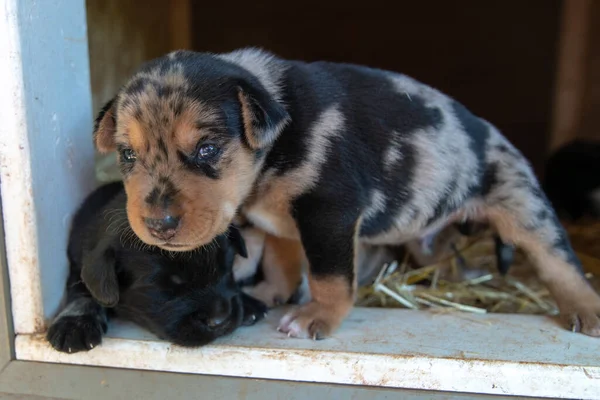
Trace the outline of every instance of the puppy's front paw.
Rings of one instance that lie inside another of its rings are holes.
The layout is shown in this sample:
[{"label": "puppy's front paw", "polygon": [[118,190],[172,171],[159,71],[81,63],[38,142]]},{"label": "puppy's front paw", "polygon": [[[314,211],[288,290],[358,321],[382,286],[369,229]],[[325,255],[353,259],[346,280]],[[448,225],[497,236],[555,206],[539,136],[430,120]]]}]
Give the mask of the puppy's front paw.
[{"label": "puppy's front paw", "polygon": [[574,332],[580,332],[589,336],[600,337],[600,296],[585,282],[581,279],[580,283],[571,282],[572,286],[567,290],[560,292],[554,296],[559,308],[561,316],[567,323],[570,330]]},{"label": "puppy's front paw", "polygon": [[50,327],[47,333],[47,339],[55,350],[67,353],[73,353],[81,351],[87,351],[92,349],[101,343],[103,334],[107,332],[107,324],[100,318],[93,315],[86,314],[78,316],[63,316],[56,320]]},{"label": "puppy's front paw", "polygon": [[242,325],[246,326],[250,326],[263,319],[266,315],[268,311],[268,307],[264,303],[259,300],[253,298],[243,293],[242,295],[243,311],[243,316]]},{"label": "puppy's front paw", "polygon": [[307,304],[293,309],[281,318],[278,330],[286,334],[290,337],[301,338],[307,338],[315,340],[320,340],[330,336],[340,325],[346,313],[334,307],[327,307],[314,301],[312,301]]},{"label": "puppy's front paw", "polygon": [[569,329],[575,332],[580,332],[589,336],[600,337],[600,299],[596,298],[597,299],[589,299],[580,301],[567,303],[563,302],[558,302],[561,315],[563,319],[567,322]]},{"label": "puppy's front paw", "polygon": [[574,332],[580,332],[592,337],[600,337],[600,310],[581,310],[577,312],[571,312],[563,315],[569,325],[570,329]]}]

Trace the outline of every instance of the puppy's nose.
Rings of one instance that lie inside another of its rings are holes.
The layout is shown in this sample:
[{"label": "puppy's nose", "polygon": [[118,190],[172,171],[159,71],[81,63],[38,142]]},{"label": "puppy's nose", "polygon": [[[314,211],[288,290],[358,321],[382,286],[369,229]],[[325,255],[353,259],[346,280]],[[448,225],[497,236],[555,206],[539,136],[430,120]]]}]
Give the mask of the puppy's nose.
[{"label": "puppy's nose", "polygon": [[214,328],[224,323],[229,317],[231,313],[231,301],[227,299],[222,298],[215,302],[212,310],[211,315],[207,321],[207,325]]},{"label": "puppy's nose", "polygon": [[149,230],[149,231],[152,236],[162,240],[169,240],[175,236],[177,228],[180,222],[180,218],[168,215],[161,219],[148,218],[144,218],[144,221]]}]

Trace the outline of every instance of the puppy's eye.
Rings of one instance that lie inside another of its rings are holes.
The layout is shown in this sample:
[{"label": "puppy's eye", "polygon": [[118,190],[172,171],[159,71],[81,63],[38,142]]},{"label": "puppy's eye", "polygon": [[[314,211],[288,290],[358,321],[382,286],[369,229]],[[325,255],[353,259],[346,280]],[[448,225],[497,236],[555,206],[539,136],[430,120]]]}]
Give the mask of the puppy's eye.
[{"label": "puppy's eye", "polygon": [[121,157],[123,161],[128,162],[134,162],[136,160],[136,156],[135,152],[131,149],[125,149],[121,150]]},{"label": "puppy's eye", "polygon": [[219,147],[213,144],[204,144],[200,146],[199,146],[196,157],[196,161],[199,162],[203,162],[208,161],[213,158],[218,154],[220,150]]}]

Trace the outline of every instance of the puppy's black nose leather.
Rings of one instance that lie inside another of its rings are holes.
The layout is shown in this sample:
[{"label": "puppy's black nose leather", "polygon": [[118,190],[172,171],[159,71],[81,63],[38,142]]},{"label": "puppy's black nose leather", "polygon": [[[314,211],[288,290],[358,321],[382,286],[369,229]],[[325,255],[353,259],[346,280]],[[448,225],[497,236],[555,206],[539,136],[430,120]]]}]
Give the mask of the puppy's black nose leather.
[{"label": "puppy's black nose leather", "polygon": [[216,301],[213,307],[211,315],[206,322],[209,327],[216,327],[224,323],[229,317],[231,313],[231,301],[227,299],[220,299]]},{"label": "puppy's black nose leather", "polygon": [[180,218],[168,215],[161,219],[148,218],[144,218],[144,222],[148,228],[151,235],[159,239],[164,240],[169,240],[175,236],[177,227],[179,226]]}]

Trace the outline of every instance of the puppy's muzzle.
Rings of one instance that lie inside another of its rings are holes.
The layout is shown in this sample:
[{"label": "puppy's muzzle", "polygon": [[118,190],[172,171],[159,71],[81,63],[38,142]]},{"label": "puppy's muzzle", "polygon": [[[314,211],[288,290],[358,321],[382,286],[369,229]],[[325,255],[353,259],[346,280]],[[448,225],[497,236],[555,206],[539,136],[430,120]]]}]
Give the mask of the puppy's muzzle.
[{"label": "puppy's muzzle", "polygon": [[171,239],[176,235],[178,226],[179,228],[180,218],[174,216],[168,215],[164,217],[156,219],[154,218],[144,218],[144,222],[148,229],[150,234],[154,237],[161,240],[167,241]]}]

